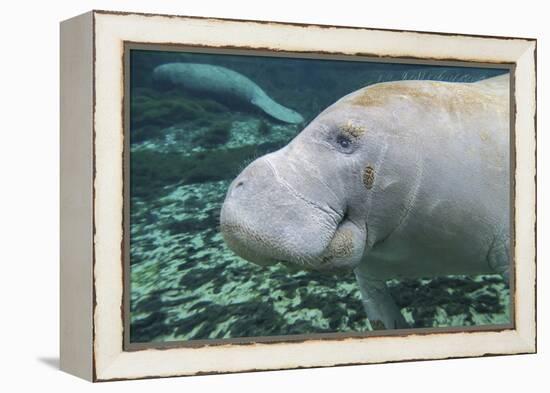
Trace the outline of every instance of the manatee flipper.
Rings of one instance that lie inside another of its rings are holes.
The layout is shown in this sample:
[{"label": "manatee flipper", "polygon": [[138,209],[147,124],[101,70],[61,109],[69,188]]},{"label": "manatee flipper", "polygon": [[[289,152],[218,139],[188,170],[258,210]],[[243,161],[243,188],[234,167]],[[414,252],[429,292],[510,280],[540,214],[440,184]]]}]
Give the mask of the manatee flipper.
[{"label": "manatee flipper", "polygon": [[359,266],[354,270],[361,294],[364,308],[370,323],[374,330],[391,329],[409,328],[409,327],[391,295],[386,285],[385,281],[373,279],[366,271],[364,264]]},{"label": "manatee flipper", "polygon": [[282,105],[276,102],[272,99],[266,94],[257,94],[251,101],[252,104],[258,107],[266,113],[274,118],[283,122],[296,124],[300,123],[304,121],[303,117],[297,112]]}]

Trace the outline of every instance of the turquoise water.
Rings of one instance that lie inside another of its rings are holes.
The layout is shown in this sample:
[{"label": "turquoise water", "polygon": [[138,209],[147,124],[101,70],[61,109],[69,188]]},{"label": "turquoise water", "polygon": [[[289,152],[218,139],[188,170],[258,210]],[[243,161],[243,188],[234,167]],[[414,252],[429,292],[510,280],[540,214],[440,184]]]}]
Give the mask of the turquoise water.
[{"label": "turquoise water", "polygon": [[[282,147],[322,110],[344,95],[367,85],[383,81],[407,79],[429,79],[451,81],[473,81],[500,74],[504,70],[340,61],[291,59],[275,57],[240,56],[132,50],[130,65],[130,194],[130,342],[156,342],[338,332],[363,332],[369,329],[354,276],[288,270],[281,266],[262,268],[240,259],[226,247],[219,232],[219,213],[227,188],[234,177],[254,158]],[[393,295],[411,327],[443,327],[509,323],[509,286],[498,276],[454,276],[434,279],[395,281],[389,283]],[[153,67],[172,62],[189,62],[220,65],[245,75],[261,87],[277,102],[300,113],[305,119],[304,124],[289,124],[278,121],[247,105],[191,91],[153,79]]]}]

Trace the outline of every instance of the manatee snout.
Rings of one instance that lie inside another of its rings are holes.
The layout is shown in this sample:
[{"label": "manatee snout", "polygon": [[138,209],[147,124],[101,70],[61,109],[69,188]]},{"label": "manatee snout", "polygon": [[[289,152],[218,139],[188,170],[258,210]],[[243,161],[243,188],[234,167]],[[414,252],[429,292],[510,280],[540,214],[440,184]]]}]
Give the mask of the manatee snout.
[{"label": "manatee snout", "polygon": [[[316,195],[306,195],[298,184],[293,184],[291,180],[294,176],[284,176],[293,169],[284,165],[285,161],[280,153],[272,153],[253,162],[233,181],[228,190],[221,211],[220,226],[225,242],[232,251],[248,261],[265,266],[281,263],[311,270],[334,270],[351,269],[359,263],[363,253],[366,237],[366,232],[347,218],[345,212],[345,206],[331,206],[325,201],[315,198],[322,198],[323,194],[322,190]],[[301,180],[307,183],[310,179],[304,175]]]}]

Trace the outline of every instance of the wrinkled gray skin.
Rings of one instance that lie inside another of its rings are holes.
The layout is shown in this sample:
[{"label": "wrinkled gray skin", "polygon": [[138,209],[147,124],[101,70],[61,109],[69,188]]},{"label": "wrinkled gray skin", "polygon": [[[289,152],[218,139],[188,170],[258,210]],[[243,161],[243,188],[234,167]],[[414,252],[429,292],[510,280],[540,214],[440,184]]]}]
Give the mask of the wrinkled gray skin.
[{"label": "wrinkled gray skin", "polygon": [[301,123],[304,119],[299,113],[283,106],[273,100],[255,83],[243,75],[227,68],[208,64],[188,63],[168,63],[156,67],[153,72],[153,78],[158,81],[164,81],[192,91],[210,95],[221,99],[226,102],[235,101],[243,104],[257,107],[275,119],[288,123]]},{"label": "wrinkled gray skin", "polygon": [[324,111],[284,148],[255,160],[230,184],[221,213],[221,230],[227,245],[237,254],[252,262],[263,265],[282,263],[315,270],[354,269],[367,315],[374,329],[406,328],[407,324],[388,292],[385,281],[391,279],[440,276],[444,275],[500,273],[507,278],[509,263],[509,104],[508,75],[470,84],[428,81],[404,81],[383,83],[367,87],[345,96]]}]

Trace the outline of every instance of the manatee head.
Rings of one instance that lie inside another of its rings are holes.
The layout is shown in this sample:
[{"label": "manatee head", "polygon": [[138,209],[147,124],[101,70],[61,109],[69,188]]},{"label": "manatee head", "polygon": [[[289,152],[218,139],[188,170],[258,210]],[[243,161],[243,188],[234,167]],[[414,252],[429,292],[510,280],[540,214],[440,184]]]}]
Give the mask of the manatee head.
[{"label": "manatee head", "polygon": [[364,113],[366,108],[341,100],[324,111],[285,147],[255,160],[242,171],[229,187],[221,212],[221,230],[226,243],[236,254],[252,262],[262,265],[270,265],[278,262],[314,270],[331,270],[352,269],[358,265],[366,251],[369,196],[376,182],[377,170],[376,165],[382,148],[375,137],[371,138],[375,126]]}]

